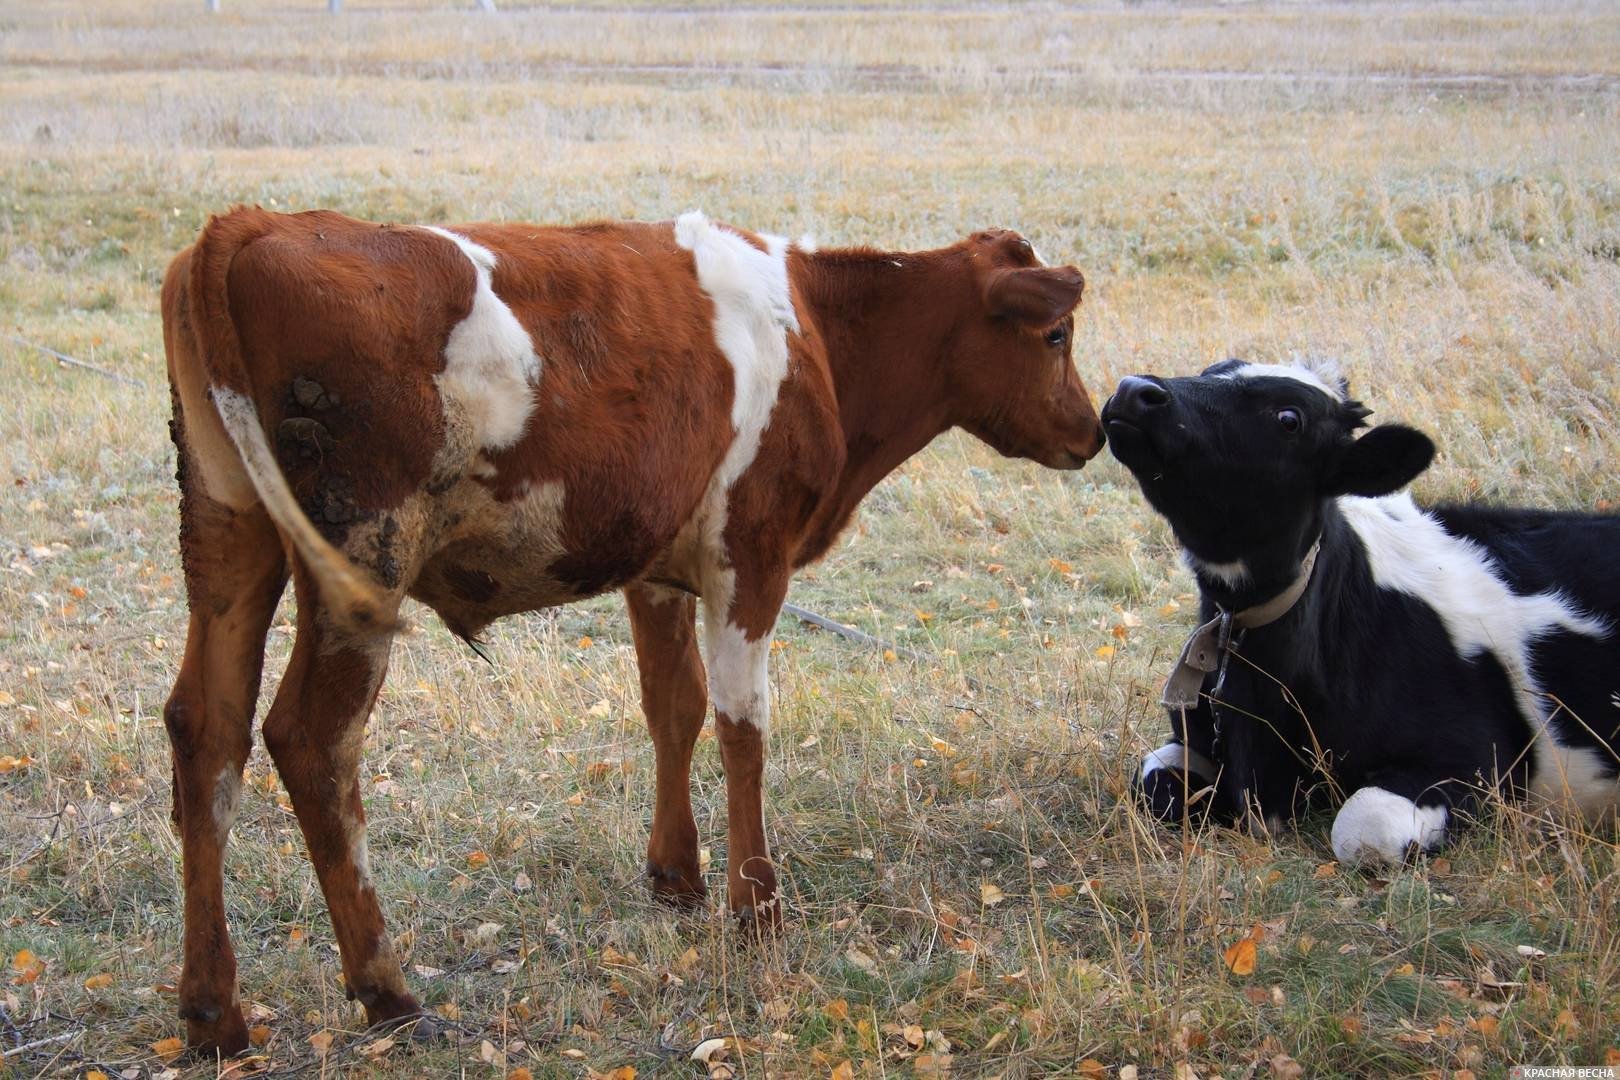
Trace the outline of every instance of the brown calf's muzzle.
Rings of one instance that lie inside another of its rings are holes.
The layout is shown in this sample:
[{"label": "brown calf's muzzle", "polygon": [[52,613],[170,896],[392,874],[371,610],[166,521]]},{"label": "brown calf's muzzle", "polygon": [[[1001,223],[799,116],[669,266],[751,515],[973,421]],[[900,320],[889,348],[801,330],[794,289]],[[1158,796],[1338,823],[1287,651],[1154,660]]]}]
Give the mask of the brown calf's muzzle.
[{"label": "brown calf's muzzle", "polygon": [[1042,460],[1042,464],[1052,468],[1078,469],[1100,452],[1106,441],[1103,427],[1092,401],[1071,360],[1066,366],[1064,391],[1060,395],[1061,401],[1058,427],[1060,434],[1059,451],[1052,460]]},{"label": "brown calf's muzzle", "polygon": [[989,337],[983,350],[994,359],[978,361],[976,376],[964,379],[964,404],[985,419],[963,425],[1004,455],[1027,458],[1050,468],[1077,469],[1100,451],[1105,441],[1098,415],[1074,365],[1072,354],[1074,315],[1086,285],[1082,273],[1074,267],[1041,265],[1029,244],[1015,234],[998,232],[986,236],[978,273]]}]

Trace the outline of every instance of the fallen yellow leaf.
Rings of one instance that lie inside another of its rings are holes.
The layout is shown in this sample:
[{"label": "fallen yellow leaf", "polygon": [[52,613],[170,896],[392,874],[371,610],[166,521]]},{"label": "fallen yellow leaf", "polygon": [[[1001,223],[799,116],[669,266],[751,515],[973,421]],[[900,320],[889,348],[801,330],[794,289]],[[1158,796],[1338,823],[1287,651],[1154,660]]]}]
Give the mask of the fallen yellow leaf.
[{"label": "fallen yellow leaf", "polygon": [[110,973],[99,973],[85,979],[83,985],[86,990],[97,990],[104,989],[112,985],[114,979]]},{"label": "fallen yellow leaf", "polygon": [[389,1036],[365,1044],[358,1049],[361,1054],[374,1059],[379,1058],[387,1054],[396,1044],[395,1040]]},{"label": "fallen yellow leaf", "polygon": [[179,1057],[184,1051],[185,1047],[181,1039],[174,1037],[170,1037],[150,1044],[150,1048],[166,1065]]},{"label": "fallen yellow leaf", "polygon": [[11,980],[14,985],[22,985],[34,983],[45,971],[47,966],[44,960],[39,958],[28,949],[21,949],[13,956],[12,967],[19,973]]},{"label": "fallen yellow leaf", "polygon": [[1006,899],[1001,889],[995,884],[988,882],[982,882],[980,887],[981,903],[987,906],[992,906],[1000,903]]},{"label": "fallen yellow leaf", "polygon": [[1232,973],[1239,976],[1248,976],[1254,972],[1257,960],[1257,947],[1253,938],[1246,936],[1224,951],[1225,964]]}]

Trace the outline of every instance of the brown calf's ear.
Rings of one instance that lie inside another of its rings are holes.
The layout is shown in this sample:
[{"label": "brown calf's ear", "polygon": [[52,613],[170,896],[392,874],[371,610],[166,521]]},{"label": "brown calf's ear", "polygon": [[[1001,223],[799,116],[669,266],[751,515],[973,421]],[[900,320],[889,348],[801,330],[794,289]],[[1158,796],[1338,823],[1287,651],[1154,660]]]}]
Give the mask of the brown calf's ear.
[{"label": "brown calf's ear", "polygon": [[1037,329],[1049,328],[1070,313],[1080,301],[1084,286],[1084,279],[1080,271],[1072,267],[1037,267],[997,270],[989,275],[985,288],[986,305],[991,316],[1009,318]]}]

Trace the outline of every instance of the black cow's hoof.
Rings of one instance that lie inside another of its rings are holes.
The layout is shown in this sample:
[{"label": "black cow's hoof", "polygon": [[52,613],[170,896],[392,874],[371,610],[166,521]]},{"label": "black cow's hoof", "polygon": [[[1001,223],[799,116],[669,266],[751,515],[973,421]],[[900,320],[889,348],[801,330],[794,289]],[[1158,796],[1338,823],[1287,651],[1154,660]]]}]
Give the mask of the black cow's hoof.
[{"label": "black cow's hoof", "polygon": [[1151,815],[1162,822],[1181,822],[1184,818],[1198,824],[1208,817],[1213,793],[1210,781],[1198,774],[1175,768],[1166,767],[1152,770],[1135,785],[1137,796]]}]

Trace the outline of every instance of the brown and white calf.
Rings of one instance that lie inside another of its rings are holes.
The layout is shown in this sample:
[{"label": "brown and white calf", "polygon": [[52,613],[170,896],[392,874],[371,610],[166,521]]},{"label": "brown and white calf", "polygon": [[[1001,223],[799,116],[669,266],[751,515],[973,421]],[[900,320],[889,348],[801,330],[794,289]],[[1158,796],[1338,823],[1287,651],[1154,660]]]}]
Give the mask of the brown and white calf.
[{"label": "brown and white calf", "polygon": [[[383,680],[400,600],[412,595],[468,639],[497,618],[621,589],[627,599],[658,775],[646,870],[656,895],[691,904],[704,897],[689,789],[692,752],[711,698],[727,784],[729,903],[737,913],[778,918],[777,888],[761,815],[770,636],[794,570],[823,554],[871,487],[941,432],[959,425],[1004,454],[1075,469],[1102,447],[1101,427],[1069,354],[1081,273],[1043,265],[1019,235],[991,230],[936,251],[817,250],[685,215],[672,224],[602,223],[561,229],[491,223],[448,229],[368,224],[326,211],[283,216],[242,207],[213,220],[169,268],[162,296],[181,490],[181,546],[191,611],[185,658],[164,715],[174,752],[175,814],[183,839],[186,952],[179,1001],[192,1045],[234,1052],[247,1045],[222,899],[222,853],[235,815],[269,624],[290,573],[298,602],[296,645],[262,731],[300,823],[333,920],[347,986],[374,1023],[415,1014],[369,875],[358,768],[365,720]],[[707,679],[694,620],[702,603]]]}]

